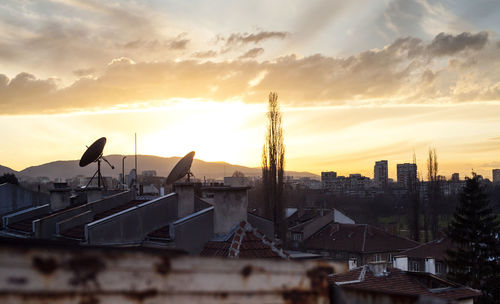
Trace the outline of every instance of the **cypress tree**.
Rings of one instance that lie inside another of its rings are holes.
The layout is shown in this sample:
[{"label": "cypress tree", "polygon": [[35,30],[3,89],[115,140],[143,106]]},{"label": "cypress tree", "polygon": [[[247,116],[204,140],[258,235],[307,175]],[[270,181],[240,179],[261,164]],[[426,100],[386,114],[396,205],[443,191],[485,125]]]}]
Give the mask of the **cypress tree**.
[{"label": "cypress tree", "polygon": [[447,263],[449,268],[448,279],[483,291],[483,296],[479,298],[479,303],[497,303],[500,296],[500,240],[500,223],[493,212],[488,198],[478,176],[473,173],[473,178],[466,178],[466,184],[460,196],[460,200],[447,231],[448,236],[452,240],[454,247],[447,251],[448,258]]}]

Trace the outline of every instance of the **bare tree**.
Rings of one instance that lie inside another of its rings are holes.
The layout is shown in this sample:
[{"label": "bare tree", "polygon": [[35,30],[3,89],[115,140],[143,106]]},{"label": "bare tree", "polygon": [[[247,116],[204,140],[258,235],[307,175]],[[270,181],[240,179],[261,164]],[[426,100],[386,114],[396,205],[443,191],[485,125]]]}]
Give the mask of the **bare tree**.
[{"label": "bare tree", "polygon": [[438,176],[438,163],[436,151],[435,149],[429,149],[429,154],[427,163],[429,187],[428,188],[428,205],[426,209],[427,216],[427,220],[425,221],[426,229],[426,241],[428,241],[428,233],[427,231],[430,223],[430,228],[433,240],[439,238],[438,213],[438,206],[440,195],[440,182]]},{"label": "bare tree", "polygon": [[245,174],[242,172],[238,170],[237,170],[233,172],[232,177],[245,177]]},{"label": "bare tree", "polygon": [[263,147],[262,162],[262,172],[264,196],[266,203],[267,214],[273,217],[275,228],[275,232],[285,244],[286,239],[286,228],[283,195],[284,183],[283,185],[285,158],[285,147],[283,141],[283,131],[281,126],[282,118],[279,106],[277,93],[271,92],[269,95],[267,119],[268,117],[268,125],[265,143]]}]

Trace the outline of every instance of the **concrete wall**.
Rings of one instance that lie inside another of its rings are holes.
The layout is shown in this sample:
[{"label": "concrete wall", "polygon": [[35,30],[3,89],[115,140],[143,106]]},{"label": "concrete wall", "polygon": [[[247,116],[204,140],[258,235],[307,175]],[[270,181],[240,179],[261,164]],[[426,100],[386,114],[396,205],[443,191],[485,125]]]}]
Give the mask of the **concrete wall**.
[{"label": "concrete wall", "polygon": [[247,220],[248,197],[246,188],[239,189],[237,188],[229,188],[214,191],[214,233],[220,235],[229,233],[234,226],[239,222]]},{"label": "concrete wall", "polygon": [[198,255],[202,250],[205,244],[214,237],[213,230],[214,207],[210,207],[178,220],[171,224],[170,225],[170,232],[175,240],[175,248],[185,250],[189,253]]},{"label": "concrete wall", "polygon": [[255,228],[256,228],[265,235],[271,240],[274,240],[274,225],[272,221],[259,216],[258,216],[248,213],[247,219],[250,224]]},{"label": "concrete wall", "polygon": [[212,204],[211,204],[204,199],[198,198],[200,197],[195,197],[195,212],[200,211],[204,209],[208,208],[212,206]]},{"label": "concrete wall", "polygon": [[61,212],[49,215],[40,219],[34,221],[34,236],[37,238],[42,238],[46,239],[53,238],[56,233],[56,225],[57,223],[68,219],[91,209],[88,204],[84,205],[78,206]]},{"label": "concrete wall", "polygon": [[192,183],[176,183],[175,186],[175,192],[178,196],[178,218],[181,218],[193,213],[195,209],[195,205],[194,184]]},{"label": "concrete wall", "polygon": [[117,206],[131,201],[135,199],[135,195],[133,191],[124,191],[126,192],[121,192],[102,199],[69,209],[49,215],[38,220],[34,221],[35,237],[42,238],[53,238],[56,233],[56,223],[72,218],[81,213],[91,210],[92,217],[97,214],[113,208]]},{"label": "concrete wall", "polygon": [[2,221],[3,227],[5,227],[10,223],[14,223],[22,220],[41,215],[45,214],[50,211],[50,206],[51,205],[47,204],[41,206],[33,207],[16,212],[10,214],[2,217]]},{"label": "concrete wall", "polygon": [[338,223],[349,224],[355,224],[355,221],[345,215],[341,212],[336,209],[334,209],[333,218],[334,222]]},{"label": "concrete wall", "polygon": [[92,212],[89,209],[88,211],[81,213],[70,218],[56,223],[56,235],[60,235],[61,232],[72,228],[83,224],[91,222],[93,218]]},{"label": "concrete wall", "polygon": [[17,211],[24,208],[41,205],[49,203],[49,194],[35,192],[21,187],[20,186],[6,183],[0,185],[0,217],[12,212]]},{"label": "concrete wall", "polygon": [[103,212],[135,199],[135,193],[132,191],[124,191],[96,201],[89,203],[90,209],[96,214]]},{"label": "concrete wall", "polygon": [[142,242],[148,233],[165,225],[177,218],[177,194],[171,193],[163,197],[143,203],[105,218],[90,223],[85,226],[85,233],[88,244],[98,244],[102,245],[135,243]]},{"label": "concrete wall", "polygon": [[408,271],[408,258],[405,256],[398,256],[394,258],[393,264],[394,268],[396,268],[400,269],[404,271]]},{"label": "concrete wall", "polygon": [[331,265],[317,261],[294,262],[264,259],[225,259],[182,256],[176,251],[166,249],[154,250],[150,248],[104,248],[80,247],[52,244],[48,247],[43,244],[33,245],[27,240],[15,243],[3,241],[0,245],[0,303],[60,304],[67,303],[97,303],[101,304],[116,303],[128,304],[149,303],[284,303],[329,303],[344,304],[344,301],[331,301],[327,274],[337,272]]},{"label": "concrete wall", "polygon": [[67,189],[54,189],[50,191],[50,203],[51,209],[52,211],[56,211],[69,207],[71,202],[70,198],[71,194],[71,189],[69,188],[65,188]]}]

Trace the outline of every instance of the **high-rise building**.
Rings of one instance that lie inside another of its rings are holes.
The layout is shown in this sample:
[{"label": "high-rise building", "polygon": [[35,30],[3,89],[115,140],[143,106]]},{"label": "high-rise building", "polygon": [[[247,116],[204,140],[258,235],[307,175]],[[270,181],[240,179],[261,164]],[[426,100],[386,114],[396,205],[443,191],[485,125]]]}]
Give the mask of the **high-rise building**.
[{"label": "high-rise building", "polygon": [[459,180],[459,173],[453,173],[451,177],[451,181],[454,182],[458,182]]},{"label": "high-rise building", "polygon": [[337,173],[333,171],[329,171],[327,172],[321,172],[321,180],[323,189],[330,189],[335,181],[337,177]]},{"label": "high-rise building", "polygon": [[405,187],[406,188],[407,188],[411,185],[415,185],[417,181],[417,165],[415,164],[409,163],[405,163],[403,164],[397,164],[397,181],[400,185]]},{"label": "high-rise building", "polygon": [[493,169],[492,171],[492,175],[493,183],[500,183],[500,169]]},{"label": "high-rise building", "polygon": [[376,184],[380,187],[384,187],[387,185],[388,179],[388,161],[386,160],[383,160],[375,162],[374,171],[374,180]]}]

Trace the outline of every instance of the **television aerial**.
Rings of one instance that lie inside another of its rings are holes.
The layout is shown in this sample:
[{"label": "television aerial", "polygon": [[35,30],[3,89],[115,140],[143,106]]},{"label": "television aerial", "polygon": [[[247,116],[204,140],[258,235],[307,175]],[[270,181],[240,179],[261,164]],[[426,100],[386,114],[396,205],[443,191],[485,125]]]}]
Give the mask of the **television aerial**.
[{"label": "television aerial", "polygon": [[97,170],[89,181],[85,188],[87,188],[95,177],[97,174],[98,188],[101,188],[101,182],[105,186],[104,180],[101,174],[101,160],[103,160],[113,169],[115,168],[110,162],[103,157],[103,150],[106,143],[106,137],[101,137],[92,144],[87,149],[82,156],[79,163],[79,167],[85,167],[93,162],[97,162]]},{"label": "television aerial", "polygon": [[182,159],[180,159],[171,171],[166,180],[166,184],[171,184],[187,175],[187,180],[189,183],[190,179],[190,176],[194,175],[190,172],[190,170],[193,160],[195,153],[194,151],[187,153]]}]

